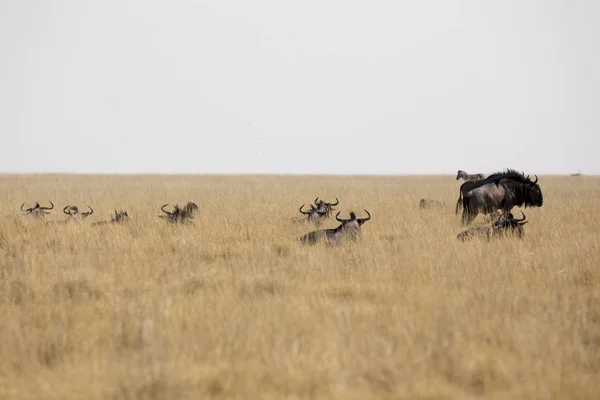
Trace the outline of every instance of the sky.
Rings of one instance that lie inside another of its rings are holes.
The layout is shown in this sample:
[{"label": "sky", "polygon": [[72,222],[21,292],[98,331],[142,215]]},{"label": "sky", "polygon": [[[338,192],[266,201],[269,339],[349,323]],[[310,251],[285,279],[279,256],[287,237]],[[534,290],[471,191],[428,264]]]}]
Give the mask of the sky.
[{"label": "sky", "polygon": [[126,0],[0,0],[0,172],[147,173],[389,174],[456,174],[457,169],[486,173],[511,167],[529,174],[600,173],[600,2],[593,0],[473,0],[369,1],[331,0],[291,2],[276,0],[182,1]]}]

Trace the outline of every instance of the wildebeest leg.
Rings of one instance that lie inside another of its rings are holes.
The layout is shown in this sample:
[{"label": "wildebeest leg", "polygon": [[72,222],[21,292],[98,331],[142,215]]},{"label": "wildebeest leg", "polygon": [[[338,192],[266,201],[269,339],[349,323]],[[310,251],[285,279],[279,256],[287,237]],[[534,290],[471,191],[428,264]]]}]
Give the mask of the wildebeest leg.
[{"label": "wildebeest leg", "polygon": [[457,201],[455,213],[455,215],[458,215],[459,208],[462,202],[462,192],[461,192]]},{"label": "wildebeest leg", "polygon": [[465,225],[469,224],[473,221],[477,214],[473,215],[473,213],[468,209],[470,208],[466,207],[463,205],[462,224]]}]

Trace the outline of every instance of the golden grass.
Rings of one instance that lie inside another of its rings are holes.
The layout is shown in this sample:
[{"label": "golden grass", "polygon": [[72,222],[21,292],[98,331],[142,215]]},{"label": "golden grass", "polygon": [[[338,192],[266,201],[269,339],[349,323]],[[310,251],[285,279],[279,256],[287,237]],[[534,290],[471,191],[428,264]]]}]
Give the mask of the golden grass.
[{"label": "golden grass", "polygon": [[[600,179],[596,177],[539,177],[546,203],[540,209],[527,209],[526,240],[457,242],[456,235],[463,229],[453,211],[460,184],[450,177],[337,177],[127,176],[3,175],[0,184],[0,398],[65,399],[192,399],[223,398],[256,399],[309,398],[324,399],[551,398],[598,398],[600,391]],[[342,211],[369,209],[374,218],[363,226],[363,242],[335,247],[301,247],[295,239],[311,228],[295,221],[301,202],[309,203],[317,196],[340,199]],[[82,224],[66,225],[25,220],[18,209],[22,201],[53,201],[57,206],[48,220],[63,220],[62,208],[68,204],[91,205],[97,212]],[[170,226],[158,217],[160,204],[190,201],[201,206],[196,226]],[[107,220],[114,208],[127,210],[133,220],[126,226],[89,227],[92,221]],[[445,200],[446,209],[423,211],[417,206],[421,196]]]}]

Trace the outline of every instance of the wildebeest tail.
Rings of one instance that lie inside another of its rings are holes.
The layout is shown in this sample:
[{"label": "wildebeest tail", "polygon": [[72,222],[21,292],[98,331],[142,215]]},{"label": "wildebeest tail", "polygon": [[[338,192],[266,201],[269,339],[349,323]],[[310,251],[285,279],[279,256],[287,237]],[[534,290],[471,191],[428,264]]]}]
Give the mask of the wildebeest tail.
[{"label": "wildebeest tail", "polygon": [[458,215],[458,211],[461,203],[463,199],[462,195],[462,191],[460,191],[458,200],[457,201],[456,206],[455,215]]}]

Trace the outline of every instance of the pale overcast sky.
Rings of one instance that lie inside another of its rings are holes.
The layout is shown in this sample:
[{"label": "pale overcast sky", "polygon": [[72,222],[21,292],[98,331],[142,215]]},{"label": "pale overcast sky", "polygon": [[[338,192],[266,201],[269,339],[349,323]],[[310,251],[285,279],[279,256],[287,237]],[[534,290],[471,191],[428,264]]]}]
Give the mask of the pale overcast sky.
[{"label": "pale overcast sky", "polygon": [[530,173],[600,173],[600,27],[600,0],[549,0],[329,1],[233,0],[229,1],[71,0],[0,0],[0,172],[189,173],[282,173],[455,174],[458,168],[471,172],[488,172],[510,167]]}]

